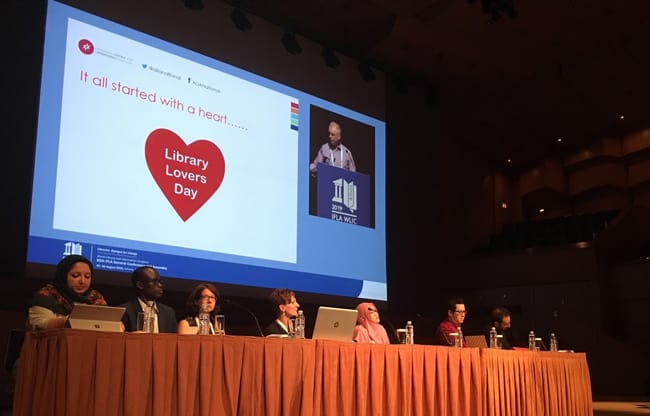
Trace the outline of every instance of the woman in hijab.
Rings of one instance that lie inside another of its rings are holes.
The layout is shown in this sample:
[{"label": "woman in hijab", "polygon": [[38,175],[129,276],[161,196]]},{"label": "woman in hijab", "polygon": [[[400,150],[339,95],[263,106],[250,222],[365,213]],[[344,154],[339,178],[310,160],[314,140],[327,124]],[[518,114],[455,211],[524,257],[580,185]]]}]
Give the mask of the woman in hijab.
[{"label": "woman in hijab", "polygon": [[356,308],[358,312],[357,323],[354,331],[353,338],[354,342],[363,343],[390,344],[390,342],[386,331],[380,323],[379,313],[374,303],[365,302],[359,304]]},{"label": "woman in hijab", "polygon": [[30,329],[49,329],[66,327],[68,318],[74,303],[79,303],[103,305],[107,304],[102,294],[92,288],[91,284],[93,269],[92,263],[85,257],[78,255],[69,255],[59,262],[56,268],[54,281],[37,291],[29,305],[28,322]]}]

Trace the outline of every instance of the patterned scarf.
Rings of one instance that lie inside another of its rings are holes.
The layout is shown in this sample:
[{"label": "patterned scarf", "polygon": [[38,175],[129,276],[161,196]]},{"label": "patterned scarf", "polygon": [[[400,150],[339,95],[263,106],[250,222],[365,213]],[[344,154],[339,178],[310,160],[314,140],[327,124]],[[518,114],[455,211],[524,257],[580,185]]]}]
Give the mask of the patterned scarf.
[{"label": "patterned scarf", "polygon": [[62,259],[57,266],[55,274],[55,278],[52,284],[48,284],[36,292],[29,306],[40,306],[51,310],[55,313],[61,315],[68,315],[72,309],[74,302],[90,304],[107,304],[102,295],[91,287],[82,294],[78,294],[69,288],[67,282],[67,274],[75,263],[82,262],[88,264],[92,273],[93,269],[92,264],[88,259],[82,256],[75,255],[71,255]]}]

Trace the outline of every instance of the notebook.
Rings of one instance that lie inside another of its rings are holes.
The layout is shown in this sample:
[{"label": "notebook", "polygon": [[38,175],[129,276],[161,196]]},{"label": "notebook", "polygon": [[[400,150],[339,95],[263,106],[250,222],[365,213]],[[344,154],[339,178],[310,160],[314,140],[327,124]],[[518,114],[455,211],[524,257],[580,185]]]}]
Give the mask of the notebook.
[{"label": "notebook", "polygon": [[80,303],[75,303],[69,317],[70,327],[74,329],[80,329],[111,332],[122,332],[121,319],[125,311],[126,307],[118,307],[99,305],[91,305]]},{"label": "notebook", "polygon": [[356,324],[358,311],[355,309],[348,309],[320,306],[318,310],[314,330],[312,335],[312,339],[324,339],[351,342]]},{"label": "notebook", "polygon": [[487,348],[488,348],[487,342],[485,336],[483,335],[467,335],[469,336],[465,336],[465,341],[468,347]]}]

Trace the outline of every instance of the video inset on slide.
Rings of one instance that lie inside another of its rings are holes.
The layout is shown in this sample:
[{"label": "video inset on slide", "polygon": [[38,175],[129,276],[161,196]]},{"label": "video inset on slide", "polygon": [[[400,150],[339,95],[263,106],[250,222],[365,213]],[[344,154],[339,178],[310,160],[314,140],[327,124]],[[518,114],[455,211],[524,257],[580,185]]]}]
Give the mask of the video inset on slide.
[{"label": "video inset on slide", "polygon": [[312,105],[310,109],[310,153],[309,172],[310,176],[309,195],[309,214],[345,223],[375,228],[375,185],[374,181],[375,169],[375,128],[360,122]]}]

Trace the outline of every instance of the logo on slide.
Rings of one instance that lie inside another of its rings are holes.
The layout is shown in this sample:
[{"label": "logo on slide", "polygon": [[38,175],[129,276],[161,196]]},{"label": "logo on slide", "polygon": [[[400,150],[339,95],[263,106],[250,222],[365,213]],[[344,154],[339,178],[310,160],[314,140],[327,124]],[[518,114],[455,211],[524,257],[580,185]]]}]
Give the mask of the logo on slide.
[{"label": "logo on slide", "polygon": [[81,39],[78,43],[78,47],[80,51],[84,54],[89,55],[93,54],[94,50],[94,46],[92,42],[86,39]]},{"label": "logo on slide", "polygon": [[334,194],[331,200],[332,202],[342,204],[347,208],[353,213],[357,210],[357,185],[352,181],[349,182],[342,178],[339,178],[333,181],[334,189]]},{"label": "logo on slide", "polygon": [[69,241],[64,244],[64,251],[62,254],[63,256],[74,255],[82,255],[83,249],[83,248],[82,244]]},{"label": "logo on slide", "polygon": [[206,203],[221,185],[225,174],[225,161],[221,150],[213,143],[204,139],[194,141],[188,145],[173,131],[162,128],[151,132],[147,138],[145,145],[145,156],[147,165],[155,181],[165,196],[182,220],[186,221]]}]

